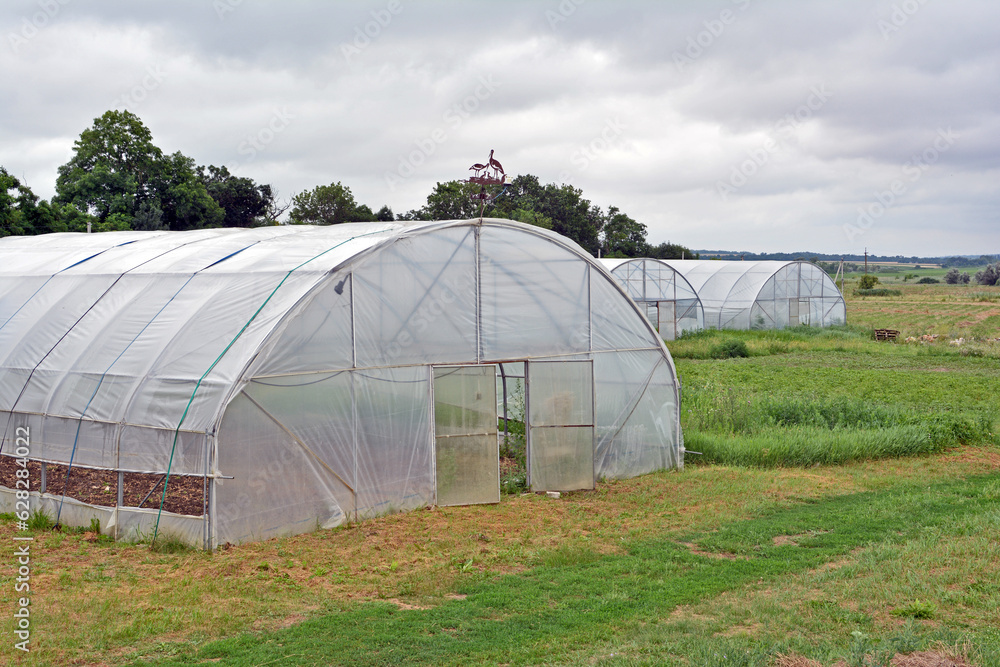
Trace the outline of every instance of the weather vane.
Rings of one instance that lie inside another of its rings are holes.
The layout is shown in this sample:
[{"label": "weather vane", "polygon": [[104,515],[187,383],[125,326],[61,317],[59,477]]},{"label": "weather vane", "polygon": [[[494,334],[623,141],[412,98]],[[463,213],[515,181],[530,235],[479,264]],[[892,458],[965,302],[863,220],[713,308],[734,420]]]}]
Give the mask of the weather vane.
[{"label": "weather vane", "polygon": [[[479,191],[471,194],[469,199],[481,201],[480,222],[487,202],[492,201],[503,192],[506,182],[506,174],[500,162],[494,158],[494,150],[491,150],[486,164],[477,163],[468,168],[475,173],[466,181],[480,186]],[[498,190],[496,186],[500,186]]]}]

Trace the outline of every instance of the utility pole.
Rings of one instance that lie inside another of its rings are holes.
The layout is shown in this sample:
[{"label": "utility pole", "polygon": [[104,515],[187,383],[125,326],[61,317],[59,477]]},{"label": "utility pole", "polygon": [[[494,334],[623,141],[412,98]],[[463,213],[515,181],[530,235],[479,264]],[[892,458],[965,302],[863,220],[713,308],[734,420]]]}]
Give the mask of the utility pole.
[{"label": "utility pole", "polygon": [[867,254],[867,249],[866,247],[864,252],[865,258],[865,262],[864,267],[865,265],[864,271],[867,276],[868,273],[868,263],[867,258],[868,252]]}]

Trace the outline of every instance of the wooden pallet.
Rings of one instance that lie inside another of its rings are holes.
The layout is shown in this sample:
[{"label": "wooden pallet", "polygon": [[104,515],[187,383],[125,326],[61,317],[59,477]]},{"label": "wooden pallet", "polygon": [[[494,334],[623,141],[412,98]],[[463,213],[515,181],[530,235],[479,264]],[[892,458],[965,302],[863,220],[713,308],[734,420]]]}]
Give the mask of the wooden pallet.
[{"label": "wooden pallet", "polygon": [[898,330],[888,329],[874,329],[875,336],[875,340],[880,341],[884,341],[888,340],[895,341],[900,333]]}]

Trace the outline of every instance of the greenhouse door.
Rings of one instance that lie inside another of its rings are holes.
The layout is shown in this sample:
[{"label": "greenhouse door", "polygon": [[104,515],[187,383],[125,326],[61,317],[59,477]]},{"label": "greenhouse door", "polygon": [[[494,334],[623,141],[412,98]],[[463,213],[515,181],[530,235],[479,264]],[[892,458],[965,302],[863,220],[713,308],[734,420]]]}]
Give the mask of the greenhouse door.
[{"label": "greenhouse door", "polygon": [[592,361],[547,361],[527,362],[528,474],[532,491],[568,491],[594,488],[594,389]]},{"label": "greenhouse door", "polygon": [[437,490],[437,505],[442,506],[493,503],[499,503],[499,456],[496,381],[496,367],[492,365],[471,366],[434,367],[434,399],[435,459]]},{"label": "greenhouse door", "polygon": [[800,324],[810,325],[810,306],[808,297],[804,299],[792,298],[789,301],[789,326],[797,326]]},{"label": "greenhouse door", "polygon": [[676,334],[675,303],[671,301],[660,301],[658,304],[658,330],[661,337],[666,340],[675,340]]}]

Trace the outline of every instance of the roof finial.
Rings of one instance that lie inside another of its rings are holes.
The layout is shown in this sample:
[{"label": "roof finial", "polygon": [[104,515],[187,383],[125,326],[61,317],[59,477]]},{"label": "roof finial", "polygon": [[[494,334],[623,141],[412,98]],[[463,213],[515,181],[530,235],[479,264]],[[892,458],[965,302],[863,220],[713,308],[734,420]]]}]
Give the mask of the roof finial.
[{"label": "roof finial", "polygon": [[[480,185],[479,191],[471,194],[469,199],[481,201],[480,220],[481,224],[486,203],[493,200],[501,194],[506,186],[506,174],[500,162],[493,157],[495,151],[491,149],[489,156],[485,164],[479,163],[473,164],[469,169],[474,171],[474,175],[468,178],[467,182]],[[501,186],[499,190],[495,190],[495,186]],[[486,190],[489,185],[491,190]]]}]

